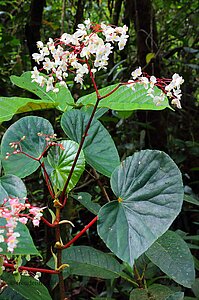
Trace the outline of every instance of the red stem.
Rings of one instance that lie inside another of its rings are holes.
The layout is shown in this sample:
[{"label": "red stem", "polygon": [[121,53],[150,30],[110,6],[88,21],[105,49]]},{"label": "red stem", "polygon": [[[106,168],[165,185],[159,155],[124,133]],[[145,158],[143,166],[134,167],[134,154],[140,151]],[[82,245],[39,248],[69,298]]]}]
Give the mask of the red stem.
[{"label": "red stem", "polygon": [[[31,267],[20,266],[18,269],[20,271],[25,270],[36,273],[37,272],[45,273],[54,274],[59,274],[59,271],[46,269],[41,268],[37,268]],[[10,263],[4,263],[4,265],[3,263],[4,267],[8,267],[14,269],[15,269],[15,265]]]},{"label": "red stem", "polygon": [[64,245],[62,249],[66,249],[67,248],[72,244],[80,237],[85,233],[87,229],[88,229],[97,221],[98,217],[97,215],[89,224],[85,226],[83,230],[82,230],[70,241],[65,245]]}]

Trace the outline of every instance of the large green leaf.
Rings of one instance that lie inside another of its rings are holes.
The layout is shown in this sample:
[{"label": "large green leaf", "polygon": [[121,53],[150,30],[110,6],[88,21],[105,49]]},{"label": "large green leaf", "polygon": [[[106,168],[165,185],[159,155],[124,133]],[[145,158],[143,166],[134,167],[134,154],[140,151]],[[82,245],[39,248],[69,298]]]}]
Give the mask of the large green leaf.
[{"label": "large green leaf", "polygon": [[[9,127],[5,133],[2,139],[1,148],[2,156],[6,158],[7,152],[12,154],[13,150],[9,144],[13,142],[19,142],[24,135],[26,138],[20,142],[23,151],[32,157],[37,158],[41,155],[44,150],[46,146],[46,141],[44,136],[38,136],[38,133],[51,134],[51,136],[54,132],[53,128],[49,121],[43,118],[34,116],[29,116],[20,119]],[[10,156],[7,160],[4,159],[2,163],[6,174],[13,174],[22,178],[27,176],[34,172],[40,165],[38,161],[32,159],[21,153],[19,153]]]},{"label": "large green leaf", "polygon": [[165,286],[158,284],[154,284],[148,287],[150,288],[147,289],[139,289],[137,288],[132,291],[130,295],[130,300],[166,300],[168,296],[172,294],[173,292],[166,286]]},{"label": "large green leaf", "polygon": [[136,259],[151,246],[155,240],[163,234],[169,227],[173,221],[180,212],[183,200],[183,187],[181,174],[178,168],[171,158],[163,152],[155,150],[144,150],[136,153],[122,162],[120,166],[116,168],[111,177],[111,186],[113,191],[117,197],[119,201],[112,201],[103,206],[100,211],[98,217],[98,232],[100,236],[106,244],[118,257],[127,262],[132,266],[135,258]]},{"label": "large green leaf", "polygon": [[50,300],[52,299],[46,287],[39,281],[38,281],[32,277],[22,276],[21,275],[21,279],[20,283],[17,283],[14,278],[14,276],[10,273],[4,272],[1,279],[5,281],[8,285],[0,296],[0,299],[3,300]]},{"label": "large green leaf", "polygon": [[146,254],[151,261],[156,265],[165,273],[171,278],[178,283],[186,287],[190,288],[193,283],[195,279],[195,275],[194,262],[193,258],[188,246],[184,240],[176,233],[171,231],[168,231],[160,237],[146,252]]},{"label": "large green leaf", "polygon": [[[6,198],[13,197],[23,198],[26,197],[27,193],[26,188],[22,180],[18,177],[14,175],[5,175],[1,177],[0,178],[0,204],[2,204],[4,199]],[[22,200],[24,199],[20,199]]]},{"label": "large green leaf", "polygon": [[[159,107],[153,103],[153,99],[149,96],[147,96],[147,92],[143,85],[137,83],[134,87],[135,87],[135,91],[132,91],[132,89],[126,86],[122,86],[112,94],[105,98],[100,101],[98,107],[106,107],[110,109],[121,111],[128,111],[141,109],[150,110],[161,110],[167,108],[165,107],[170,107],[166,95],[164,100]],[[94,105],[96,102],[96,93],[93,93],[82,97],[78,99],[77,103],[84,105]],[[100,95],[103,96],[112,91],[118,84],[109,86],[99,90]],[[161,91],[156,86],[154,89],[154,95],[160,95]]]},{"label": "large green leaf", "polygon": [[[22,224],[23,223],[18,222],[16,229],[15,227],[15,232],[19,232],[20,233],[20,237],[17,238],[19,242],[18,243],[16,248],[14,249],[13,254],[14,255],[35,255],[40,256],[40,254],[38,250],[36,248],[33,242],[32,238],[26,225]],[[5,243],[1,243],[0,246],[3,250],[1,253],[3,255],[7,255],[12,253],[9,252],[8,254],[7,249],[7,244]],[[0,219],[0,226],[4,226],[6,224],[5,219],[1,218]]]},{"label": "large green leaf", "polygon": [[[123,267],[118,261],[109,254],[100,251],[91,247],[87,246],[74,246],[67,249],[63,250],[63,257],[62,262],[69,265],[68,269],[67,267],[64,272],[69,273],[75,275],[79,275],[93,277],[98,277],[107,279],[111,279],[119,277]],[[53,268],[53,261],[47,264]]]},{"label": "large green leaf", "polygon": [[[104,127],[97,119],[93,119],[89,130],[84,143],[83,148],[85,158],[88,164],[89,164],[99,172],[105,175],[110,177],[112,173],[116,166],[118,166],[120,162],[118,153],[114,143],[109,133]],[[81,140],[89,120],[89,115],[83,111],[77,110],[71,110],[63,114],[61,121],[61,125],[64,131],[69,138],[79,143]]]},{"label": "large green leaf", "polygon": [[0,97],[0,123],[10,120],[13,116],[14,114],[32,111],[34,110],[38,110],[54,108],[57,106],[55,102],[50,102],[49,100],[43,101],[45,100],[37,100],[29,98],[15,97]]},{"label": "large green leaf", "polygon": [[[64,141],[61,141],[61,143],[64,148],[65,149],[62,149],[58,147],[51,148],[49,152],[48,151],[47,161],[49,165],[49,167],[47,164],[47,169],[50,176],[52,180],[52,182],[55,188],[61,191],[63,188],[68,177],[70,171],[79,146],[76,142],[68,140]],[[83,152],[81,152],[76,164],[75,168],[68,186],[67,191],[68,192],[76,185],[79,180],[80,177],[84,170],[85,166],[85,161],[84,157]]]},{"label": "large green leaf", "polygon": [[37,95],[38,97],[46,102],[47,101],[56,104],[57,109],[64,111],[71,109],[74,104],[74,100],[68,88],[60,85],[59,83],[55,86],[59,88],[59,93],[55,93],[52,91],[46,92],[46,88],[45,86],[43,87],[39,86],[36,82],[32,82],[31,76],[31,72],[30,71],[23,73],[20,77],[12,75],[11,78],[12,83],[13,83],[19,87],[29,91]]}]

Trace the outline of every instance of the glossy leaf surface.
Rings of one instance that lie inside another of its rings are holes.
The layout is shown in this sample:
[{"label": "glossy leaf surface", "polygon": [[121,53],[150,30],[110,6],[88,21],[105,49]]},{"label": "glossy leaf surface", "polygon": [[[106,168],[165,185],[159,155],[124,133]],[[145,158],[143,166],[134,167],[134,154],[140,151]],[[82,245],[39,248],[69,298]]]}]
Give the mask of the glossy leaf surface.
[{"label": "glossy leaf surface", "polygon": [[[20,119],[8,128],[4,135],[2,139],[1,147],[2,155],[5,158],[7,154],[5,153],[12,153],[15,149],[11,148],[9,144],[13,142],[19,142],[24,135],[25,139],[20,142],[21,147],[22,151],[31,156],[38,159],[46,147],[47,143],[44,136],[38,136],[38,133],[43,133],[47,135],[50,134],[51,136],[54,132],[53,128],[49,121],[43,118],[34,116],[29,116]],[[18,154],[13,154],[6,160],[4,159],[2,163],[6,174],[13,174],[21,178],[28,176],[32,173],[40,166],[39,162],[29,157],[22,153],[16,153]],[[16,149],[20,149],[19,147]]]},{"label": "glossy leaf surface", "polygon": [[[47,169],[50,176],[52,180],[53,186],[58,190],[62,191],[65,183],[67,179],[73,163],[75,157],[78,150],[78,144],[73,141],[68,140],[64,141],[61,141],[61,142],[63,149],[59,147],[55,147],[50,149],[48,153],[47,160],[49,167],[47,164]],[[68,187],[67,192],[68,192],[76,185],[79,180],[80,177],[84,170],[85,166],[85,161],[84,157],[83,152],[81,152],[76,165],[70,181]]]},{"label": "glossy leaf surface", "polygon": [[46,88],[45,86],[43,87],[39,86],[36,82],[32,82],[31,76],[31,72],[30,71],[23,73],[20,77],[15,75],[11,76],[11,78],[12,83],[13,83],[19,87],[29,91],[33,93],[46,102],[47,101],[54,104],[58,109],[62,111],[66,111],[67,109],[71,109],[74,104],[74,100],[68,88],[66,87],[60,86],[60,83],[55,86],[59,88],[59,93],[55,93],[52,91],[46,92]]},{"label": "glossy leaf surface", "polygon": [[0,296],[0,299],[5,300],[35,300],[50,300],[52,299],[46,287],[39,281],[38,281],[32,277],[28,276],[21,276],[21,280],[19,284],[15,281],[14,276],[10,273],[4,272],[2,276],[2,278],[8,285]]},{"label": "glossy leaf surface", "polygon": [[195,278],[195,274],[194,261],[191,253],[188,246],[184,240],[176,233],[171,231],[168,231],[160,237],[158,239],[146,252],[146,254],[150,260],[162,270],[166,274],[175,281],[180,284],[186,287],[190,288],[194,282]]},{"label": "glossy leaf surface", "polygon": [[127,262],[132,266],[135,258],[136,259],[151,246],[155,240],[165,232],[179,213],[183,202],[183,187],[181,173],[171,158],[163,152],[155,150],[144,150],[136,153],[122,162],[120,166],[116,168],[111,177],[111,187],[118,200],[109,202],[102,207],[98,215],[98,232],[100,236],[115,255]]},{"label": "glossy leaf surface", "polygon": [[[149,96],[147,96],[147,92],[143,85],[138,83],[134,85],[136,91],[132,91],[132,89],[126,86],[120,86],[114,93],[103,99],[99,103],[99,107],[105,107],[114,110],[122,111],[141,110],[145,109],[148,110],[161,110],[167,108],[165,107],[170,107],[166,96],[160,106],[158,106],[153,103],[153,99]],[[78,104],[86,105],[90,105],[94,106],[96,102],[96,93],[93,93],[82,97],[78,99]],[[103,96],[111,92],[118,84],[109,86],[99,90],[100,95]],[[156,87],[154,89],[154,95],[160,96],[161,90]]]},{"label": "glossy leaf surface", "polygon": [[[69,268],[64,269],[64,272],[72,274],[93,277],[98,277],[106,279],[111,279],[119,277],[121,272],[123,268],[121,264],[114,258],[109,254],[100,251],[91,247],[87,246],[74,246],[67,249],[63,250],[63,263],[69,264]],[[53,267],[52,260],[50,266]]]},{"label": "glossy leaf surface", "polygon": [[[113,141],[109,133],[105,128],[98,120],[94,119],[91,124],[90,128],[84,142],[83,149],[86,161],[89,164],[99,172],[106,176],[110,176],[115,167],[119,165],[119,156],[117,150]],[[63,114],[61,121],[61,125],[64,131],[69,138],[79,143],[80,143],[86,127],[89,121],[89,115],[83,111],[77,110],[71,110]]]},{"label": "glossy leaf surface", "polygon": [[27,193],[26,188],[22,180],[18,177],[14,175],[5,175],[1,177],[0,178],[0,204],[2,204],[4,199],[6,198],[7,199],[10,197],[16,197],[21,198],[21,200],[20,202],[24,202],[24,200],[22,201],[22,198],[26,197]]}]

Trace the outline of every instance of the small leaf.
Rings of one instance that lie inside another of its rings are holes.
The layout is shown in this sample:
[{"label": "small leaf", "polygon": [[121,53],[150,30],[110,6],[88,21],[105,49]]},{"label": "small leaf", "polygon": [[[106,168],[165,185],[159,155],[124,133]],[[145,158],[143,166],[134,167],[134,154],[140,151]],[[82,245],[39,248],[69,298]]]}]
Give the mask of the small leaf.
[{"label": "small leaf", "polygon": [[137,258],[151,246],[157,238],[163,234],[169,227],[181,210],[183,199],[183,187],[181,174],[178,168],[171,158],[163,152],[155,150],[144,150],[136,153],[122,162],[120,166],[115,169],[111,177],[111,187],[118,200],[109,202],[100,209],[98,216],[98,233],[106,244],[118,257],[127,262],[132,266],[135,258]]},{"label": "small leaf", "polygon": [[[35,255],[40,256],[40,254],[38,250],[36,248],[33,242],[32,238],[26,225],[22,224],[23,223],[18,222],[16,229],[15,227],[15,232],[19,232],[21,236],[16,239],[20,242],[18,242],[17,246],[14,250],[12,254],[15,255]],[[7,252],[7,244],[5,243],[1,243],[0,245],[3,250],[1,253],[2,255],[6,255],[11,254],[11,252]],[[1,218],[0,219],[0,226],[4,226],[5,224],[5,219]]]},{"label": "small leaf", "polygon": [[158,284],[154,284],[148,287],[150,288],[147,289],[139,289],[137,288],[132,291],[130,295],[130,300],[166,300],[167,297],[173,293],[167,286],[165,286]]},{"label": "small leaf", "polygon": [[[38,136],[38,133],[43,133],[47,135],[50,134],[51,136],[54,132],[53,128],[49,121],[43,118],[34,116],[29,116],[20,119],[9,127],[5,133],[2,139],[1,148],[2,155],[5,159],[7,153],[11,153],[15,150],[8,145],[13,142],[19,142],[24,135],[25,139],[20,142],[21,147],[23,152],[37,159],[43,152],[47,144],[44,136]],[[28,157],[22,153],[10,155],[7,160],[3,159],[3,166],[5,173],[9,174],[13,174],[21,178],[25,177],[33,173],[40,166],[39,162]]]},{"label": "small leaf", "polygon": [[149,64],[152,59],[155,58],[155,53],[148,53],[146,56],[146,63]]},{"label": "small leaf", "polygon": [[[63,272],[69,273],[75,275],[104,278],[105,279],[111,279],[119,277],[123,267],[117,260],[110,255],[88,246],[74,246],[67,249],[63,250],[63,260],[62,258],[63,263],[69,264],[69,268],[66,268]],[[53,263],[52,258],[48,265],[53,268]]]},{"label": "small leaf", "polygon": [[77,194],[79,195],[73,195],[72,197],[82,204],[85,207],[91,212],[96,215],[97,215],[101,207],[98,203],[95,203],[91,201],[92,196],[88,193],[84,192],[80,192],[80,193]]},{"label": "small leaf", "polygon": [[8,285],[9,286],[5,288],[0,296],[0,299],[5,300],[31,300],[52,300],[52,299],[46,287],[39,281],[29,276],[21,276],[21,280],[20,283],[17,283],[14,278],[14,276],[10,273],[6,272],[5,271],[1,277],[2,281],[3,279]]},{"label": "small leaf", "polygon": [[[60,141],[64,149],[60,149],[59,147],[54,147],[49,150],[46,162],[49,164],[45,166],[47,167],[47,171],[50,175],[53,184],[55,188],[61,191],[62,191],[69,174],[74,160],[79,147],[78,144],[73,141],[67,140],[63,141]],[[80,177],[84,170],[85,166],[85,162],[83,152],[81,152],[76,165],[72,176],[68,186],[67,191],[68,192],[76,185],[79,180]]]},{"label": "small leaf", "polygon": [[[89,164],[99,172],[106,176],[110,177],[113,170],[118,166],[120,162],[118,153],[114,143],[109,133],[104,127],[98,120],[94,119],[91,124],[90,128],[84,142],[83,149],[86,161]],[[88,123],[90,118],[88,114],[82,111],[78,110],[72,110],[67,112],[62,115],[61,124],[62,128],[69,138],[79,143],[80,143],[86,127]]]},{"label": "small leaf", "polygon": [[146,252],[147,257],[165,273],[171,278],[178,283],[186,287],[190,288],[194,281],[195,277],[194,261],[191,253],[188,246],[184,240],[176,233],[171,231],[168,231],[160,237]]},{"label": "small leaf", "polygon": [[24,202],[23,198],[26,197],[27,193],[26,188],[22,180],[18,177],[14,175],[5,175],[1,177],[0,178],[0,204],[2,204],[4,199],[6,198],[7,199],[11,197],[16,197],[20,198],[20,202]]},{"label": "small leaf", "polygon": [[[136,91],[132,91],[132,89],[126,86],[122,86],[112,94],[105,98],[100,101],[98,107],[106,107],[110,109],[118,111],[122,111],[143,110],[143,109],[148,110],[161,110],[166,108],[166,107],[170,108],[166,95],[164,99],[160,106],[154,105],[152,97],[148,96],[146,90],[142,84],[138,83],[134,85]],[[92,93],[82,97],[78,99],[77,103],[84,105],[90,105],[94,106],[96,102],[96,93]],[[118,84],[112,85],[99,90],[100,95],[104,96],[113,90]],[[161,92],[157,87],[154,87],[154,95],[159,96]]]}]

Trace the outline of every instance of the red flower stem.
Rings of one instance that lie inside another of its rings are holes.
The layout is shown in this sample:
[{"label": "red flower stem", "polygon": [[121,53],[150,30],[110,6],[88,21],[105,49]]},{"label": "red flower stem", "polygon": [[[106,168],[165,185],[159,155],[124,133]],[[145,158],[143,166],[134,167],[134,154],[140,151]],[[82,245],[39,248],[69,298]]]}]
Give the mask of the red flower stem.
[{"label": "red flower stem", "polygon": [[117,85],[119,86],[117,86],[110,92],[103,96],[101,96],[101,100],[109,96],[115,92],[120,86],[122,86],[121,82],[120,84]]},{"label": "red flower stem", "polygon": [[49,192],[52,198],[54,199],[54,193],[52,183],[46,170],[44,164],[44,162],[41,163],[40,159],[39,161],[40,165],[43,170],[44,174],[44,176]]},{"label": "red flower stem", "polygon": [[96,102],[89,120],[83,135],[80,143],[79,146],[78,150],[75,157],[67,179],[62,192],[60,199],[60,203],[63,203],[64,201],[65,196],[67,188],[73,173],[75,167],[81,151],[83,147],[84,142],[86,137],[95,113],[97,109],[99,102],[101,98],[101,97],[99,94],[95,81],[93,77],[92,73],[91,71],[92,79],[93,83],[96,90],[97,97],[97,101]]},{"label": "red flower stem", "polygon": [[[59,274],[59,271],[46,269],[40,268],[29,267],[21,266],[17,269],[20,271],[26,270],[34,273],[39,272],[44,273],[55,274]],[[4,263],[4,265],[3,263],[4,267],[8,267],[14,269],[15,269],[15,265],[10,263]]]},{"label": "red flower stem", "polygon": [[70,241],[65,245],[64,245],[62,249],[66,249],[67,248],[72,244],[80,237],[87,231],[85,230],[87,230],[97,221],[98,217],[97,215],[89,224],[85,226],[83,230],[82,230]]},{"label": "red flower stem", "polygon": [[41,217],[41,220],[48,226],[52,228],[56,227],[58,224],[59,223],[54,223],[52,224],[49,222],[43,217]]}]

